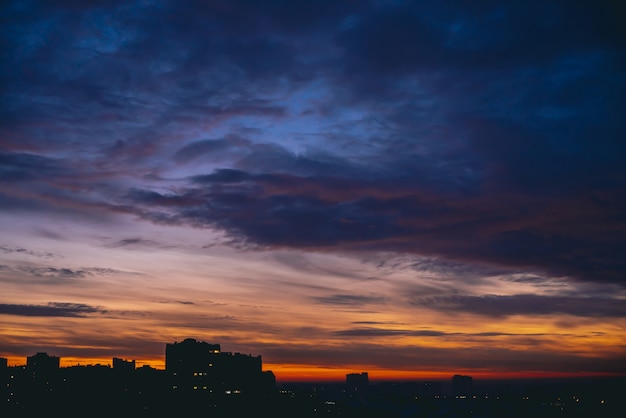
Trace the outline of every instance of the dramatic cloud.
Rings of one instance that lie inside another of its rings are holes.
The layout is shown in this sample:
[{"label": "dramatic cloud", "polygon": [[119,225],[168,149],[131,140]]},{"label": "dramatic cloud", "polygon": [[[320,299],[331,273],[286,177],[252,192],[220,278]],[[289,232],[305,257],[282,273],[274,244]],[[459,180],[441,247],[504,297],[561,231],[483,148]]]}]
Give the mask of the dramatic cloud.
[{"label": "dramatic cloud", "polygon": [[[134,205],[144,206],[140,214],[147,219],[169,223],[179,223],[223,229],[235,236],[264,246],[369,250],[383,248],[393,251],[442,256],[461,261],[476,260],[593,281],[622,282],[626,265],[619,254],[625,244],[618,232],[626,227],[619,219],[616,210],[590,198],[537,196],[532,198],[510,193],[504,200],[495,196],[447,196],[396,182],[394,178],[369,180],[373,173],[362,179],[267,174],[261,175],[235,170],[220,170],[208,175],[194,178],[194,182],[204,183],[204,187],[187,189],[184,193],[172,194],[138,191],[128,196]],[[615,231],[611,234],[599,233],[610,228]]]},{"label": "dramatic cloud", "polygon": [[[34,183],[47,197],[45,205],[81,210],[86,202],[116,211],[131,211],[157,223],[182,223],[224,230],[238,240],[266,246],[368,250],[386,247],[393,251],[431,254],[462,261],[475,259],[589,280],[623,282],[626,226],[621,215],[626,208],[623,131],[623,102],[612,84],[625,88],[621,69],[623,40],[609,4],[586,8],[557,1],[525,4],[455,5],[350,3],[340,1],[295,8],[281,1],[262,7],[253,2],[235,2],[219,6],[202,2],[190,7],[172,2],[145,4],[102,3],[95,18],[91,9],[42,5],[31,11],[12,3],[4,7],[10,23],[5,29],[7,65],[1,74],[7,85],[5,151],[0,157],[4,181]],[[37,199],[34,188],[28,193],[0,190],[16,206]],[[167,180],[195,173],[183,188]],[[45,139],[30,126],[51,126]],[[59,120],[54,117],[70,101],[73,105]],[[210,126],[226,135],[206,138]],[[81,150],[81,162],[69,156],[77,145]],[[80,199],[68,189],[88,192]],[[121,195],[127,198],[110,206],[111,200]],[[333,45],[324,51],[320,41]]]}]

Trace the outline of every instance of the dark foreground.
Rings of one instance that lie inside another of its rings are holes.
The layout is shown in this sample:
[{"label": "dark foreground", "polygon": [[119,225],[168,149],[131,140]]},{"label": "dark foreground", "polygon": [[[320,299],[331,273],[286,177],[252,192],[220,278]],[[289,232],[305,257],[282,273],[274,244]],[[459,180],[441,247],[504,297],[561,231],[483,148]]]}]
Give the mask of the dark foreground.
[{"label": "dark foreground", "polygon": [[75,417],[93,416],[174,417],[190,416],[209,417],[319,417],[323,416],[408,418],[481,417],[487,418],[516,417],[542,418],[547,417],[601,417],[614,418],[626,416],[626,380],[622,378],[571,382],[563,381],[549,381],[494,383],[476,386],[470,396],[457,397],[446,394],[445,386],[435,393],[424,391],[423,383],[417,382],[371,384],[357,391],[348,389],[343,384],[286,384],[261,391],[210,393],[200,391],[174,392],[156,374],[144,381],[120,386],[104,381],[84,381],[79,385],[66,384],[37,386],[16,382],[14,375],[0,392],[4,400],[0,407],[0,417],[21,417],[52,416]]}]

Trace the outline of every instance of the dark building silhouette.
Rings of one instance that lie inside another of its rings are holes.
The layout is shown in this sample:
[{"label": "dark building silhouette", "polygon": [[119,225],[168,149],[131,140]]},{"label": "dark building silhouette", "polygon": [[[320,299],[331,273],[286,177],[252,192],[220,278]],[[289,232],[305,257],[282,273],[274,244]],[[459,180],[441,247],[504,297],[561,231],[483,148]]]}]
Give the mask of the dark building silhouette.
[{"label": "dark building silhouette", "polygon": [[171,384],[171,390],[177,392],[194,392],[212,394],[235,394],[248,393],[259,389],[264,383],[271,384],[274,375],[262,372],[262,360],[261,356],[246,355],[239,353],[222,352],[219,344],[211,344],[188,338],[179,343],[166,344],[166,372]]},{"label": "dark building silhouette", "polygon": [[[455,396],[437,396],[441,391],[442,382],[369,382],[368,372],[345,375],[348,391],[343,383],[306,383],[282,384],[279,391],[272,371],[262,371],[261,357],[221,352],[220,346],[190,339],[166,346],[168,371],[146,366],[135,368],[135,362],[114,358],[113,365],[91,365],[59,367],[60,359],[41,352],[27,358],[27,365],[11,366],[0,358],[0,417],[35,417],[57,416],[82,418],[86,416],[127,416],[151,418],[197,416],[220,418],[257,416],[272,416],[276,418],[339,416],[350,418],[387,417],[459,418],[473,416],[487,418],[516,417],[551,418],[575,418],[588,417],[621,418],[624,414],[623,390],[626,386],[625,377],[587,381],[540,381],[513,385],[509,382],[481,383],[473,388],[471,376],[456,375],[452,377],[452,390]],[[173,377],[180,378],[181,391],[172,389]]]},{"label": "dark building silhouette", "polygon": [[0,412],[3,406],[11,402],[11,386],[8,362],[7,358],[0,357]]},{"label": "dark building silhouette", "polygon": [[106,396],[110,397],[111,393],[114,389],[114,384],[111,368],[107,365],[95,364],[97,365],[79,365],[67,367],[62,369],[63,383],[63,389],[65,393],[70,393],[80,401],[95,400],[99,396]]},{"label": "dark building silhouette", "polygon": [[60,366],[60,357],[50,356],[46,353],[42,352],[39,352],[34,355],[27,357],[27,368],[32,371],[39,372],[46,372],[58,370]]},{"label": "dark building silhouette", "polygon": [[134,371],[135,369],[135,360],[130,361],[123,359],[113,357],[112,362],[113,369],[118,370],[116,371],[127,372]]},{"label": "dark building silhouette", "polygon": [[260,388],[262,391],[273,392],[276,387],[276,378],[274,374],[271,370],[267,370],[262,372],[261,383]]},{"label": "dark building silhouette", "polygon": [[365,390],[369,384],[368,372],[363,372],[361,373],[351,373],[346,375],[346,386],[348,391],[352,391],[356,392]]},{"label": "dark building silhouette", "polygon": [[34,391],[47,392],[52,392],[53,389],[58,383],[60,367],[60,357],[50,356],[44,352],[39,352],[34,355],[27,357],[26,369],[28,373],[30,382]]},{"label": "dark building silhouette", "polygon": [[473,393],[473,381],[471,376],[459,375],[454,375],[452,379],[452,393],[454,397],[459,398],[463,398],[471,396]]},{"label": "dark building silhouette", "polygon": [[422,384],[420,394],[427,398],[437,398],[441,396],[442,392],[442,383],[433,381],[426,381]]}]

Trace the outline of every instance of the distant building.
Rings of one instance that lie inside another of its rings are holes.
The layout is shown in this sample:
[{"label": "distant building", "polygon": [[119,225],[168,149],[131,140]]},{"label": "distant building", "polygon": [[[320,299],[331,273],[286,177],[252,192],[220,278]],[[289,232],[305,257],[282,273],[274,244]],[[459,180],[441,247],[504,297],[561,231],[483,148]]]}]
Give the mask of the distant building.
[{"label": "distant building", "polygon": [[453,396],[457,398],[463,398],[471,396],[473,393],[473,381],[471,376],[459,375],[454,375],[452,379],[452,386]]},{"label": "distant building", "polygon": [[44,352],[39,352],[34,355],[27,357],[27,368],[31,370],[40,372],[47,371],[54,371],[60,368],[60,357],[50,356]]},{"label": "distant building", "polygon": [[271,371],[263,371],[262,374],[262,382],[261,387],[266,391],[274,389],[276,386],[276,378],[273,372]]},{"label": "distant building", "polygon": [[346,384],[348,391],[362,391],[368,387],[369,383],[368,372],[363,372],[361,373],[350,373],[346,375]]},{"label": "distant building", "polygon": [[79,397],[84,397],[94,393],[98,393],[103,394],[112,388],[113,378],[111,373],[112,369],[109,365],[96,364],[94,365],[78,365],[67,367],[62,369],[64,381],[64,385],[68,391],[74,393]]},{"label": "distant building", "polygon": [[59,378],[60,366],[60,357],[50,356],[47,353],[39,352],[34,355],[27,357],[27,362],[26,367],[33,390],[41,392],[52,392],[54,386],[56,385]]},{"label": "distant building", "polygon": [[265,382],[272,381],[271,377],[262,373],[262,360],[261,356],[246,355],[239,353],[222,352],[219,344],[211,344],[188,338],[179,343],[166,344],[166,371],[171,383],[171,390],[179,392],[186,392],[238,394],[258,390]]},{"label": "distant building", "polygon": [[136,366],[135,360],[130,361],[114,357],[113,356],[112,363],[113,369],[118,371],[127,372],[134,371],[135,369],[135,364]]},{"label": "distant building", "polygon": [[435,398],[441,396],[442,388],[442,383],[440,382],[428,381],[424,381],[420,391],[421,395],[427,398]]},{"label": "distant building", "polygon": [[0,406],[4,403],[10,393],[10,383],[8,363],[8,359],[0,357]]}]

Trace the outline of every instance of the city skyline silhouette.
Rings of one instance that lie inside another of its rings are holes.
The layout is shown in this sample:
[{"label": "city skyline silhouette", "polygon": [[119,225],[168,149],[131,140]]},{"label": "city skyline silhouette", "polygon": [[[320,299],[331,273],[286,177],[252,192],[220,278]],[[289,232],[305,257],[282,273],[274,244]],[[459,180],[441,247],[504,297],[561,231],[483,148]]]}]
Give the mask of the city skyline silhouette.
[{"label": "city skyline silhouette", "polygon": [[449,379],[449,386],[440,381],[370,382],[369,372],[347,373],[343,384],[312,382],[278,384],[273,373],[262,368],[262,356],[221,351],[221,345],[188,338],[179,342],[166,343],[166,369],[160,370],[147,366],[136,368],[136,361],[113,357],[111,365],[79,365],[60,367],[60,358],[40,351],[26,358],[26,365],[8,366],[5,358],[0,361],[0,412],[25,416],[57,414],[76,416],[122,413],[152,417],[162,417],[183,414],[209,413],[213,416],[241,416],[252,413],[281,417],[295,416],[400,417],[463,417],[475,414],[494,418],[502,416],[521,417],[531,413],[538,417],[577,417],[588,416],[619,417],[625,406],[621,395],[626,379],[584,380],[547,380],[514,384],[510,381],[489,382],[477,385],[472,376],[456,374]]}]

